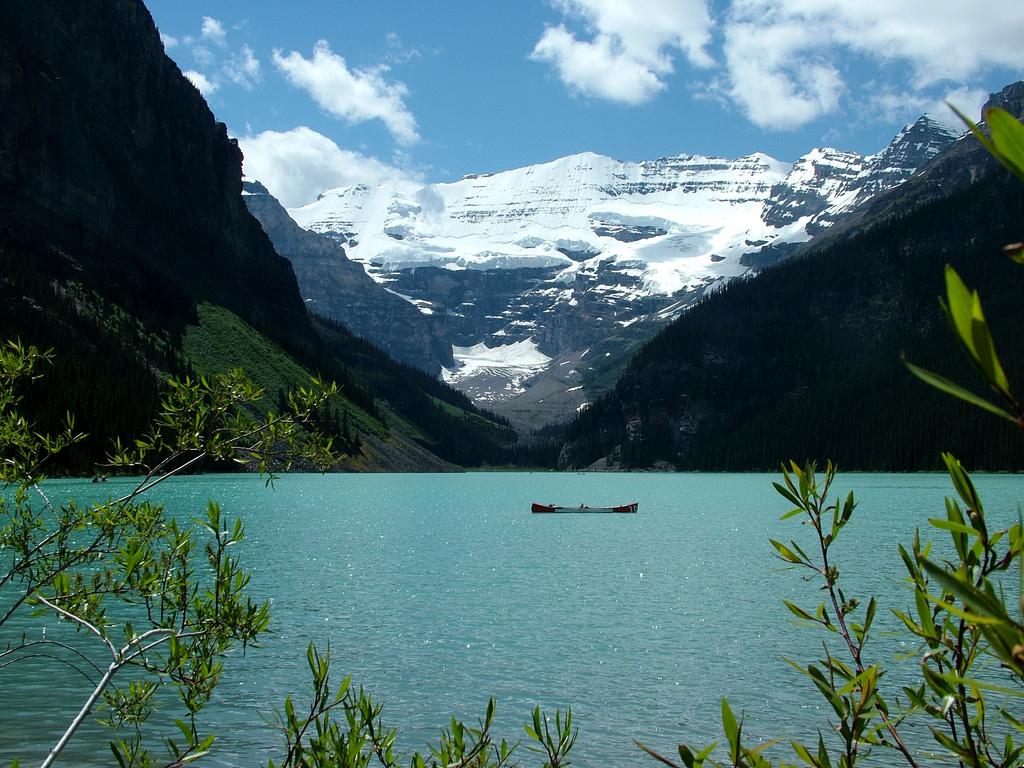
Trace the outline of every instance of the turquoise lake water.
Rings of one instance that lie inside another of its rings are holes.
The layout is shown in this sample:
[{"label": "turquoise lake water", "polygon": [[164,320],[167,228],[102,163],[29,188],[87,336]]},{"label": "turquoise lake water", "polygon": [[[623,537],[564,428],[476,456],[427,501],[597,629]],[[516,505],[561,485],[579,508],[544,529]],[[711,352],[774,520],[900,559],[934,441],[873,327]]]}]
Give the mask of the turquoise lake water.
[{"label": "turquoise lake water", "polygon": [[[272,492],[255,476],[226,475],[171,479],[156,493],[179,518],[196,517],[210,498],[220,501],[226,516],[243,518],[248,537],[237,553],[252,572],[255,596],[272,601],[272,629],[259,648],[231,656],[208,720],[219,735],[210,766],[256,766],[280,755],[279,737],[263,721],[288,693],[305,702],[307,642],[331,646],[337,680],[347,674],[385,703],[385,720],[399,728],[403,753],[426,747],[453,714],[475,723],[490,696],[497,698],[497,734],[517,741],[534,705],[552,710],[572,705],[581,732],[572,763],[581,767],[657,765],[634,747],[634,738],[672,755],[679,740],[702,743],[719,738],[720,697],[745,713],[748,738],[808,738],[826,727],[831,710],[782,657],[809,659],[820,653],[821,634],[789,625],[781,598],[817,604],[820,593],[773,557],[768,537],[807,540],[806,527],[777,520],[788,506],[770,487],[775,475],[470,473],[451,475],[294,475],[282,477]],[[866,655],[887,660],[912,649],[883,630],[894,625],[887,608],[911,605],[895,545],[943,513],[943,497],[951,492],[944,475],[840,475],[836,490],[857,492],[859,510],[837,552],[846,593],[880,596],[879,630]],[[19,716],[0,718],[0,763],[19,753],[27,766],[38,762],[89,692],[83,679],[50,665],[24,663],[0,672],[0,707]],[[997,475],[976,477],[991,518],[1015,519],[1024,491],[1024,477]],[[569,504],[640,503],[637,515],[530,515],[531,500]],[[67,753],[66,765],[108,765],[105,729],[90,725]],[[128,487],[125,480],[98,486],[71,481],[48,482],[50,496],[115,494]],[[43,631],[61,631],[46,618],[5,626],[2,643]],[[521,753],[523,766],[541,765],[536,754]]]}]

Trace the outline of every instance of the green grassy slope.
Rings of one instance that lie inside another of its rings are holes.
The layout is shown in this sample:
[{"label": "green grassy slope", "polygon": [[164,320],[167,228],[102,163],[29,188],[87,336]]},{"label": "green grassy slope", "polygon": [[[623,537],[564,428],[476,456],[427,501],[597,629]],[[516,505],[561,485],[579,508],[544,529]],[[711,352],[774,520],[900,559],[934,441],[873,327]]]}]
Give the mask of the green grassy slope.
[{"label": "green grassy slope", "polygon": [[[312,375],[276,344],[259,333],[227,309],[208,304],[197,306],[197,324],[185,327],[182,343],[183,353],[199,374],[211,374],[242,368],[250,379],[264,390],[262,405],[269,410],[277,407],[280,393],[310,385]],[[332,405],[348,414],[360,432],[386,437],[389,431],[383,421],[368,413],[346,397],[343,389],[334,399]]]}]

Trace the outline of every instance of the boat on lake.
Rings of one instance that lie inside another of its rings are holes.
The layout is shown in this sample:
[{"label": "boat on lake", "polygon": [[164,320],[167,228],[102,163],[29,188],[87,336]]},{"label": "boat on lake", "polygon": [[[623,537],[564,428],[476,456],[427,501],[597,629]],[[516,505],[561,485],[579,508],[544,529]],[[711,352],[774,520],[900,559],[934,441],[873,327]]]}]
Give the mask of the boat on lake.
[{"label": "boat on lake", "polygon": [[593,507],[584,505],[574,506],[561,506],[553,504],[545,504],[533,502],[531,509],[532,513],[636,513],[638,510],[638,502],[633,502],[622,505],[603,507]]}]

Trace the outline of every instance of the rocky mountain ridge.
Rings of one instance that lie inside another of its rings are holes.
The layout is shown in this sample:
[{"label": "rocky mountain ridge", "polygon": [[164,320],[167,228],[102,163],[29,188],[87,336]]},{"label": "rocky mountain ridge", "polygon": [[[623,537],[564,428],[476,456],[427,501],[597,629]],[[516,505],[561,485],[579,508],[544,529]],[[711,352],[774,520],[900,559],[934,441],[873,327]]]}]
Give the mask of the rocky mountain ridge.
[{"label": "rocky mountain ridge", "polygon": [[392,292],[368,276],[362,266],[348,259],[343,248],[329,238],[301,228],[289,217],[287,212],[259,181],[243,179],[243,199],[250,212],[257,218],[279,254],[290,261],[308,308],[316,313],[345,323],[350,330],[379,347],[395,359],[438,376],[443,366],[453,366],[452,349],[446,338],[443,314],[425,314],[406,299]]}]

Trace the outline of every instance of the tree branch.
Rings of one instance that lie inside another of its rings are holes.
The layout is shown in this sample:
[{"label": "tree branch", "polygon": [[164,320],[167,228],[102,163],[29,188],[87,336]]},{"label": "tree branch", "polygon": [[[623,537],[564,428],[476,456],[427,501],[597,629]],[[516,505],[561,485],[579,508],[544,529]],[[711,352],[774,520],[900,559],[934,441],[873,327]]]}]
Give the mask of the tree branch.
[{"label": "tree branch", "polygon": [[119,657],[114,646],[98,628],[87,620],[72,613],[64,609],[50,601],[41,595],[37,594],[33,596],[41,602],[66,619],[86,628],[98,637],[106,645],[110,652],[114,663],[117,663]]}]

